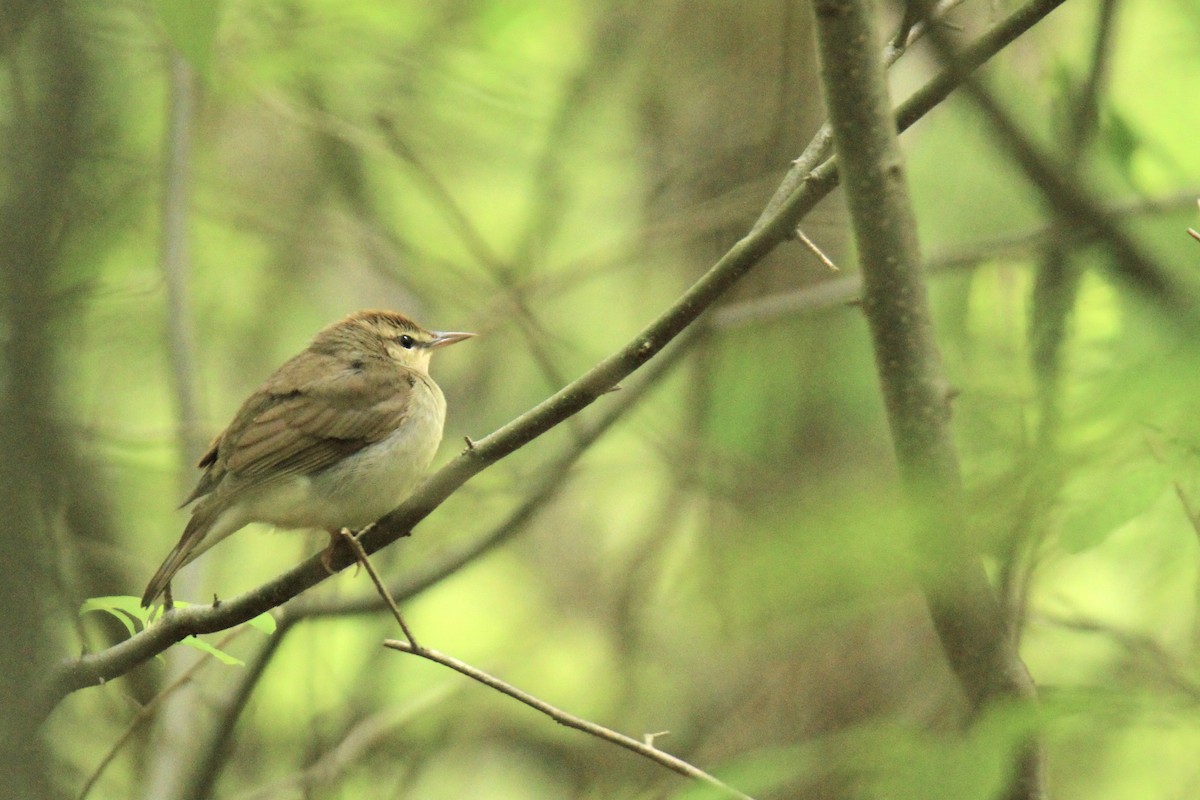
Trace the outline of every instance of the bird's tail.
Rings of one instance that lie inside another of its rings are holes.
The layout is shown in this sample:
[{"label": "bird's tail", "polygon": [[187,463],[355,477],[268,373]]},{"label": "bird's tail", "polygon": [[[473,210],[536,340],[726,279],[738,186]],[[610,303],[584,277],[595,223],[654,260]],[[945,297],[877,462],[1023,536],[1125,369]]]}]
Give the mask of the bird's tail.
[{"label": "bird's tail", "polygon": [[194,509],[180,539],[150,580],[141,599],[141,607],[148,607],[163,593],[176,573],[216,542],[204,543],[217,519],[219,510],[218,504],[201,502]]}]

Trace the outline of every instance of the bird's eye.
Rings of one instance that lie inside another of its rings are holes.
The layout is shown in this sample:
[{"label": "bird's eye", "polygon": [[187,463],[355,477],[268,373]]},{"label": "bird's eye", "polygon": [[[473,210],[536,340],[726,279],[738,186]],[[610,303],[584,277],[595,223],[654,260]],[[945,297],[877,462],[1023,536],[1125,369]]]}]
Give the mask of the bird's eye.
[{"label": "bird's eye", "polygon": [[396,340],[404,349],[411,349],[416,343],[415,339],[411,336],[407,334],[405,334],[398,336]]}]

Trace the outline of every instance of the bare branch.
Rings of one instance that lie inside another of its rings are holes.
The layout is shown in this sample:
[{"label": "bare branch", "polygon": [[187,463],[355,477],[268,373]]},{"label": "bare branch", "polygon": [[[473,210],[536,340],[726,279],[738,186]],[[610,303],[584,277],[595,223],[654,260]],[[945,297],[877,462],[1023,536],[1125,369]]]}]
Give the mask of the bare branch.
[{"label": "bare branch", "polygon": [[414,649],[409,643],[396,640],[385,640],[384,645],[389,648],[421,657],[450,668],[472,679],[511,697],[547,715],[560,724],[583,732],[625,748],[645,757],[681,775],[703,782],[720,790],[728,796],[745,800],[754,800],[750,797],[691,764],[654,747],[651,743],[655,734],[648,737],[648,742],[639,741],[613,730],[568,713],[485,672],[452,657],[429,648]]},{"label": "bare branch", "polygon": [[1115,277],[1171,314],[1173,320],[1195,328],[1199,320],[1195,304],[1173,276],[1151,257],[1141,245],[1101,211],[1102,205],[1092,191],[1073,179],[1026,134],[980,79],[972,73],[976,69],[974,48],[959,50],[942,31],[932,28],[928,37],[945,66],[950,79],[961,84],[965,93],[988,121],[991,135],[1026,175],[1031,185],[1039,190],[1055,215],[1067,226],[1094,228],[1112,253],[1111,270]]},{"label": "bare branch", "polygon": [[836,272],[840,271],[834,262],[820,249],[818,245],[814,242],[798,227],[795,232],[796,237],[825,267],[831,271]]},{"label": "bare branch", "polygon": [[341,529],[341,535],[344,541],[352,548],[359,563],[364,567],[376,588],[378,594],[392,614],[412,648],[417,651],[421,649],[405,621],[392,595],[380,577],[369,557],[353,533],[346,529]]}]

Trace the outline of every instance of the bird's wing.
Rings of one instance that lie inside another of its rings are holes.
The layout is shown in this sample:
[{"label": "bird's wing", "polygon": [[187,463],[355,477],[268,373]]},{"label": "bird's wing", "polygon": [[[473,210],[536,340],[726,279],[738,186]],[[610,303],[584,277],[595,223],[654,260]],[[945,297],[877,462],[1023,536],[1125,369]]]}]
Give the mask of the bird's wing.
[{"label": "bird's wing", "polygon": [[316,473],[373,443],[378,442],[400,427],[409,415],[413,390],[424,377],[389,364],[361,370],[331,369],[315,379],[310,371],[305,380],[292,380],[283,368],[249,399],[220,438],[215,456],[209,459],[209,470],[196,490],[207,484],[208,492],[226,480],[239,492],[269,483],[285,476]]}]

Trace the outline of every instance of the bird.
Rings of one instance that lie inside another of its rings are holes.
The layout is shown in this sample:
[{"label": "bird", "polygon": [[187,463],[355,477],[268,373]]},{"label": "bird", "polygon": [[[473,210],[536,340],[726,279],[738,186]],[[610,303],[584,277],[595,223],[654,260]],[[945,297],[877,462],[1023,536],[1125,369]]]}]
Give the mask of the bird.
[{"label": "bird", "polygon": [[363,309],[319,331],[307,348],[280,366],[243,403],[228,426],[213,441],[197,465],[203,471],[195,488],[179,508],[195,503],[180,539],[150,580],[140,601],[147,608],[165,591],[178,571],[210,548],[253,521],[282,528],[318,528],[329,532],[332,541],[325,555],[326,567],[339,531],[365,527],[394,509],[412,492],[433,459],[442,437],[446,408],[445,395],[427,371],[433,351],[471,337],[472,333],[430,331],[400,312]]}]

